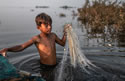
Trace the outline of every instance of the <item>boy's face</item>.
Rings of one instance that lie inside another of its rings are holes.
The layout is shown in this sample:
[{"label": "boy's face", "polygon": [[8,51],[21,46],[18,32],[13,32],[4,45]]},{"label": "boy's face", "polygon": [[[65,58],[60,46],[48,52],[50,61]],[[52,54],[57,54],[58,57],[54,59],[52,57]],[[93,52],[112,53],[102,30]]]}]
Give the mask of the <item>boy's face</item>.
[{"label": "boy's face", "polygon": [[42,25],[37,28],[42,32],[46,34],[50,34],[52,29],[52,28],[51,24],[43,24],[45,23],[41,24]]}]

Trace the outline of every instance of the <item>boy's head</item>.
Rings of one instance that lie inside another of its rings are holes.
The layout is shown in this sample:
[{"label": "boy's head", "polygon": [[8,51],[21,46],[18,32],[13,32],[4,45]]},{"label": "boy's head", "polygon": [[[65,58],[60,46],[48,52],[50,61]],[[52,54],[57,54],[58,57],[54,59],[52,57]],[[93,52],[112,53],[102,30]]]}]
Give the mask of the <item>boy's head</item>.
[{"label": "boy's head", "polygon": [[50,16],[44,13],[41,13],[37,15],[35,21],[36,21],[37,29],[38,29],[45,34],[50,34],[52,28],[51,24],[52,26],[52,20]]},{"label": "boy's head", "polygon": [[35,20],[36,22],[37,27],[41,26],[41,24],[45,24],[47,26],[48,25],[52,25],[52,20],[50,16],[44,13],[41,13],[37,15]]}]

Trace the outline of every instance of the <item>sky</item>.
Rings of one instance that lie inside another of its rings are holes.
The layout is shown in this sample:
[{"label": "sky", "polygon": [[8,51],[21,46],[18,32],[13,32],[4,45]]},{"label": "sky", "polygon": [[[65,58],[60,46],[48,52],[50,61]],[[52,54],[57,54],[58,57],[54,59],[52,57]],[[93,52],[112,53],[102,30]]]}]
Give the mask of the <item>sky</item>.
[{"label": "sky", "polygon": [[0,0],[0,6],[5,7],[9,6],[7,7],[14,6],[22,6],[26,7],[31,6],[41,5],[46,6],[64,6],[60,4],[70,5],[69,4],[77,5],[81,4],[81,1],[83,4],[84,0]]},{"label": "sky", "polygon": [[[33,7],[39,5],[37,6],[42,6],[40,5],[45,6],[55,7],[60,6],[65,6],[61,4],[64,4],[70,6],[70,4],[75,5],[79,5],[84,4],[85,0],[0,0],[0,7]],[[117,0],[120,1],[125,1],[123,0]],[[94,0],[89,0],[92,1]],[[114,0],[110,0],[112,1]]]}]

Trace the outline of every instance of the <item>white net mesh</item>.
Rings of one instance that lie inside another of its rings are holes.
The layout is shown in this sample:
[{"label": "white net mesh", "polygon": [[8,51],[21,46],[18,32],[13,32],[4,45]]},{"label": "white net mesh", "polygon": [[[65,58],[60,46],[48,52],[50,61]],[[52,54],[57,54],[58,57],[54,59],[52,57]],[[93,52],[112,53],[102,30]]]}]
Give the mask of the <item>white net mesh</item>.
[{"label": "white net mesh", "polygon": [[78,65],[82,68],[84,69],[82,70],[84,70],[88,73],[90,72],[88,71],[87,71],[86,67],[90,69],[94,69],[91,67],[97,67],[92,63],[91,62],[91,61],[87,59],[83,52],[81,50],[79,43],[78,37],[74,31],[71,25],[69,24],[65,25],[67,26],[66,29],[67,34],[67,38],[68,42],[70,55],[71,63],[75,68],[77,64]]}]

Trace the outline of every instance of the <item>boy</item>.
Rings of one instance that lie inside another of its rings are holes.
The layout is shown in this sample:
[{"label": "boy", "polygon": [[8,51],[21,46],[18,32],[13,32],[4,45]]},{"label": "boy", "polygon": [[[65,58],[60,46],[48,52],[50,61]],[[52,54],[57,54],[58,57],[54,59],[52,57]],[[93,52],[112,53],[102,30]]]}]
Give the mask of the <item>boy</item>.
[{"label": "boy", "polygon": [[6,56],[6,53],[9,52],[17,52],[21,51],[30,46],[33,44],[35,44],[36,47],[39,53],[40,57],[40,64],[41,62],[42,66],[45,66],[45,68],[49,66],[52,67],[50,66],[55,66],[57,62],[56,61],[56,50],[55,43],[57,43],[62,46],[66,45],[65,44],[66,38],[65,28],[67,27],[64,28],[64,34],[62,38],[63,39],[58,38],[56,34],[51,32],[52,28],[52,21],[51,17],[44,13],[41,13],[37,15],[35,21],[36,21],[37,29],[41,31],[41,33],[40,34],[33,37],[28,41],[20,45],[17,45],[13,47],[7,48],[3,48],[5,49],[0,50],[0,54],[3,54],[1,55]]}]

